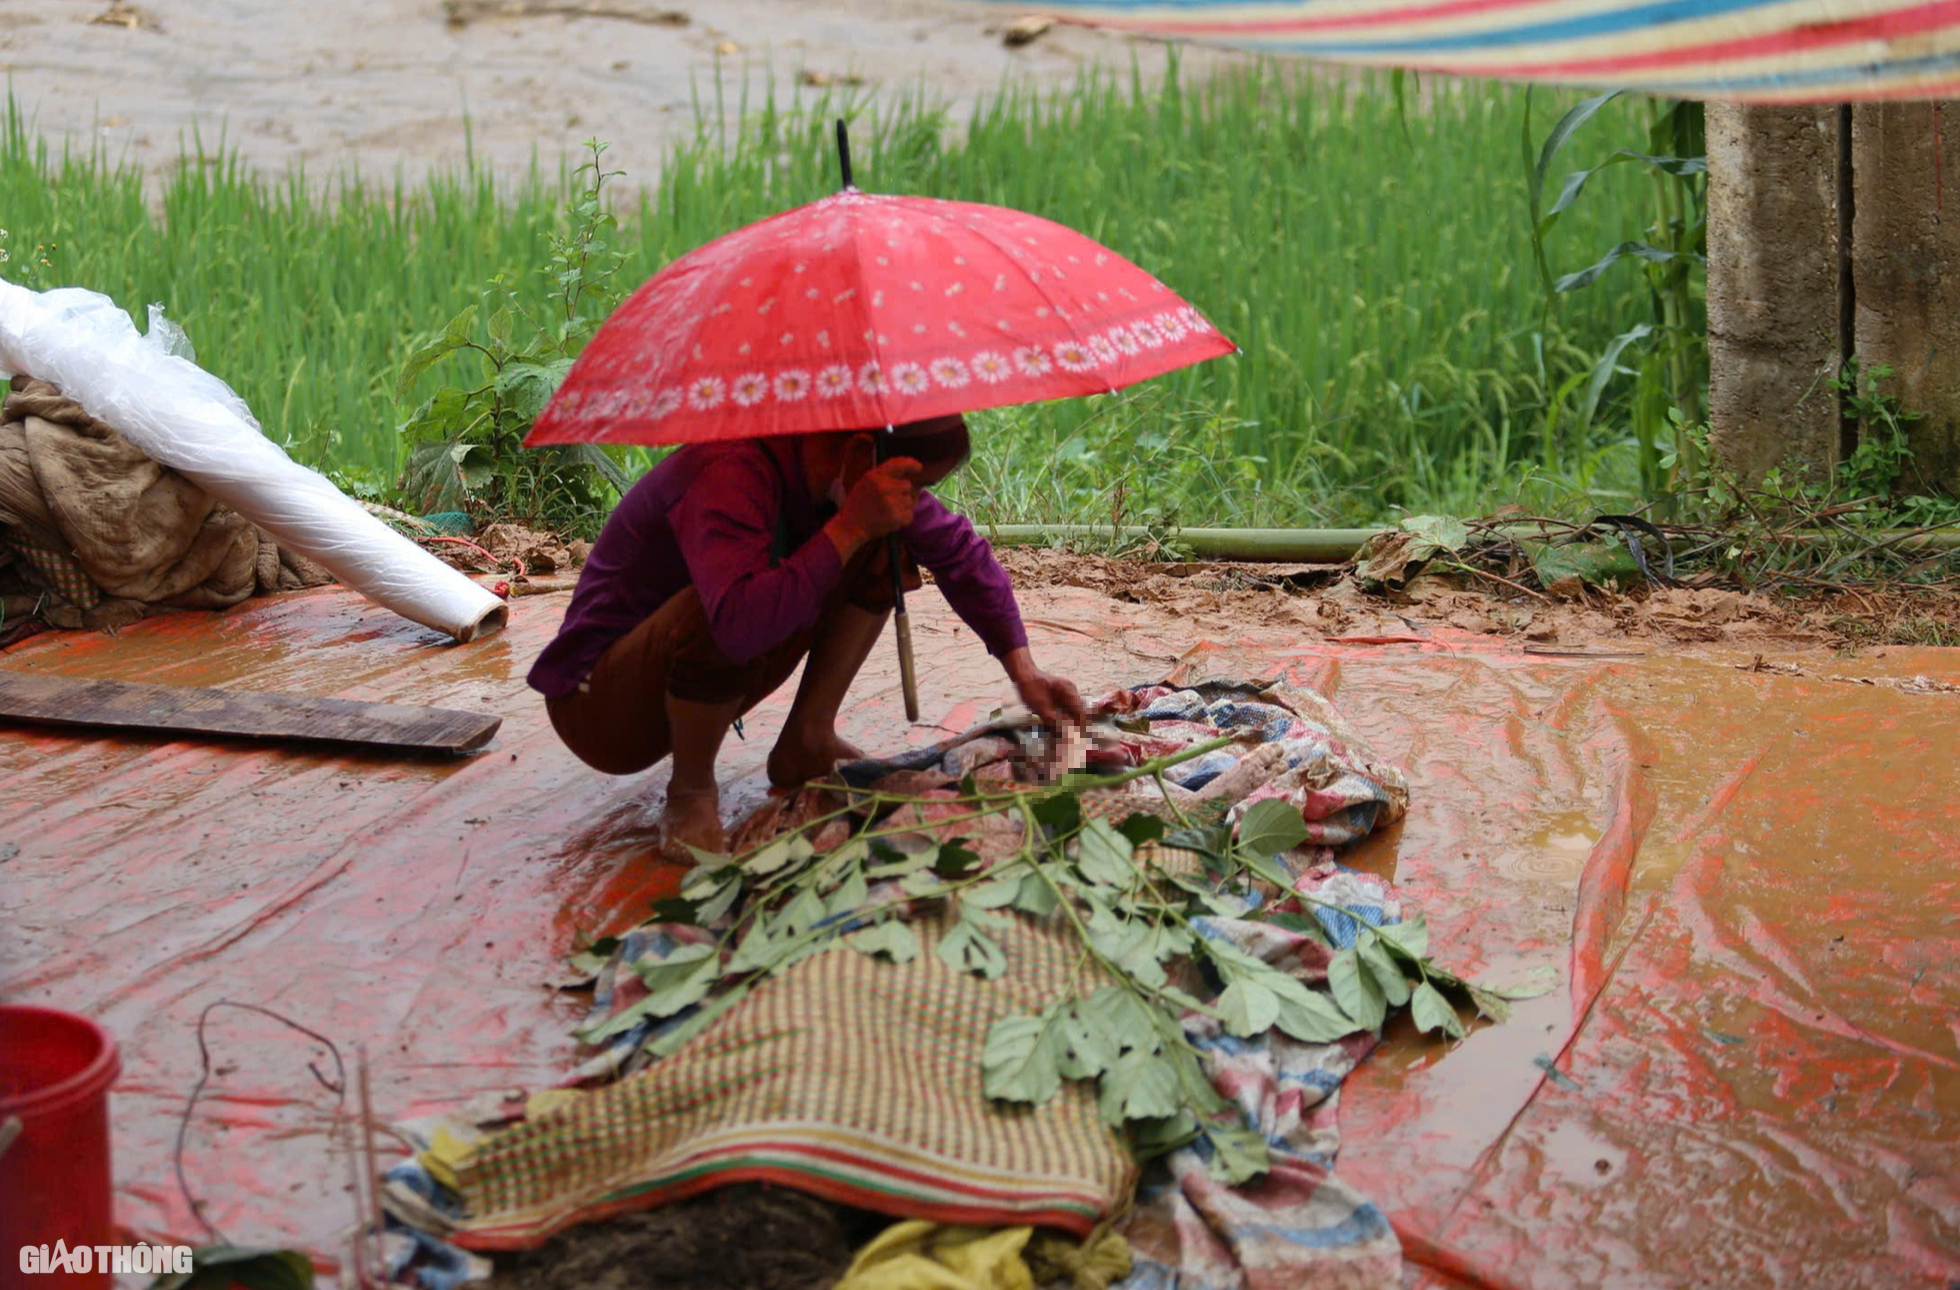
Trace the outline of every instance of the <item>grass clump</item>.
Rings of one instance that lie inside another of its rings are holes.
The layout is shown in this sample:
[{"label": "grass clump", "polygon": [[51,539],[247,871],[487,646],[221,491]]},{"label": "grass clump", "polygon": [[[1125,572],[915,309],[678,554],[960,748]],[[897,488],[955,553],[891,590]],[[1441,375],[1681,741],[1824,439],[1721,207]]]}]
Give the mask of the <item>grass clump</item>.
[{"label": "grass clump", "polygon": [[[677,255],[727,230],[835,189],[830,117],[851,115],[862,183],[873,189],[1011,204],[1080,228],[1165,279],[1237,339],[1245,352],[1113,397],[981,414],[975,464],[949,491],[981,520],[1290,525],[1372,522],[1404,509],[1479,512],[1531,475],[1624,500],[1641,479],[1624,381],[1610,380],[1580,435],[1570,415],[1610,343],[1651,310],[1647,288],[1630,267],[1549,305],[1537,273],[1518,145],[1527,118],[1523,91],[1497,84],[1443,84],[1407,111],[1382,81],[1338,81],[1264,65],[1195,85],[1089,75],[1067,93],[1001,92],[960,125],[922,96],[864,105],[824,97],[708,107],[658,176],[626,176],[639,196],[616,203],[619,286],[634,285]],[[555,285],[546,267],[580,225],[581,181],[568,170],[500,184],[485,167],[382,183],[354,174],[268,179],[196,147],[150,192],[136,166],[102,151],[54,154],[14,110],[0,135],[0,178],[15,255],[0,273],[32,285],[87,284],[134,309],[162,300],[191,333],[205,362],[240,392],[293,454],[368,490],[394,492],[417,445],[397,430],[443,390],[483,387],[482,355],[461,348],[401,383],[406,362],[494,281],[514,312],[548,316]],[[1576,267],[1641,224],[1649,194],[1631,169],[1600,174],[1546,242],[1547,254]],[[1641,107],[1616,101],[1593,118],[1602,139],[1638,138]],[[652,458],[630,450],[613,459],[630,473]]]}]

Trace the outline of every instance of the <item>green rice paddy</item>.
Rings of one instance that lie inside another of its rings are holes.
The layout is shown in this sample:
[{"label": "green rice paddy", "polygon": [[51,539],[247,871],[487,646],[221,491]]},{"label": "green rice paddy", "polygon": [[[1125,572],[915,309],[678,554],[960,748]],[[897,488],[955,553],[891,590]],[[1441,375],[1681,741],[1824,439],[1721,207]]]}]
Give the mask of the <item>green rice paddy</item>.
[{"label": "green rice paddy", "polygon": [[[916,97],[847,104],[812,94],[792,104],[717,104],[709,91],[694,140],[676,149],[660,174],[616,181],[622,287],[727,229],[832,191],[836,180],[830,118],[849,113],[861,186],[1018,206],[1081,229],[1156,273],[1215,320],[1245,351],[1117,397],[982,414],[975,463],[947,489],[978,518],[1281,525],[1367,522],[1406,509],[1481,513],[1548,478],[1564,489],[1626,490],[1635,476],[1625,423],[1626,378],[1609,383],[1599,416],[1575,434],[1569,405],[1611,337],[1652,315],[1644,280],[1631,263],[1550,306],[1532,261],[1525,207],[1525,91],[1500,84],[1427,84],[1419,101],[1399,102],[1387,80],[1343,80],[1263,66],[1197,84],[1094,75],[1054,96],[1002,92],[956,123],[945,106]],[[162,182],[108,152],[64,153],[36,137],[16,110],[0,135],[1,275],[37,286],[79,284],[106,291],[138,314],[155,300],[187,327],[203,364],[231,383],[299,459],[373,486],[392,482],[405,455],[396,427],[444,373],[431,373],[406,404],[394,398],[402,359],[497,278],[543,302],[549,234],[565,222],[572,181],[560,170],[502,182],[485,167],[408,177],[263,175],[194,147]],[[1578,269],[1649,223],[1654,189],[1632,166],[1603,173],[1551,235],[1552,271]],[[1575,168],[1642,141],[1641,104],[1611,104],[1561,156]],[[1533,104],[1533,139],[1572,101],[1539,93]]]}]

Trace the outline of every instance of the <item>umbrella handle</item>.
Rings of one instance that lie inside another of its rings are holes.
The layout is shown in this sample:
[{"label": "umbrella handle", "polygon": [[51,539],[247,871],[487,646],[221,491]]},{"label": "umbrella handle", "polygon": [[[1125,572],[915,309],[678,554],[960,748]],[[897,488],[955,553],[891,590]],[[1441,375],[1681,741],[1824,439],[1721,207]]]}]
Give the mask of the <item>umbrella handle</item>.
[{"label": "umbrella handle", "polygon": [[909,618],[905,607],[902,564],[902,545],[895,533],[889,539],[888,560],[892,573],[894,601],[893,623],[898,650],[901,685],[907,721],[916,724],[921,718]]}]

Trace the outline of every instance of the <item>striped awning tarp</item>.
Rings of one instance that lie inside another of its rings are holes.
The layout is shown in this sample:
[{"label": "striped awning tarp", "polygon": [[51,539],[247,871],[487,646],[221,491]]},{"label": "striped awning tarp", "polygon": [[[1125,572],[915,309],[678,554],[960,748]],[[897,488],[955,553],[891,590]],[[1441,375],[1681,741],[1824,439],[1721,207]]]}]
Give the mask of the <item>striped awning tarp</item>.
[{"label": "striped awning tarp", "polygon": [[[1960,0],[1058,0],[1037,6],[1046,14],[1085,24],[1354,64],[1523,81],[1637,89],[1677,98],[1777,103],[1940,98],[1960,94]],[[1003,0],[1029,11],[1028,0]]]}]

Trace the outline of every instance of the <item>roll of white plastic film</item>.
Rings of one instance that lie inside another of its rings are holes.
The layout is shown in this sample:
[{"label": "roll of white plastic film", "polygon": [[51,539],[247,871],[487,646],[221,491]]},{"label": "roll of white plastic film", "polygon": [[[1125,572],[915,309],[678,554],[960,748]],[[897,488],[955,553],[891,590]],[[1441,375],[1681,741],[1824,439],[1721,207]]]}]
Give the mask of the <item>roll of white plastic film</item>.
[{"label": "roll of white plastic film", "polygon": [[508,612],[500,598],[383,524],[318,473],[298,464],[263,434],[247,406],[225,383],[173,351],[182,331],[162,323],[154,306],[150,335],[140,334],[129,316],[104,294],[73,288],[36,292],[0,281],[0,374],[23,374],[49,381],[155,461],[171,466],[290,548],[327,568],[337,579],[402,616],[466,642],[503,626]]}]

